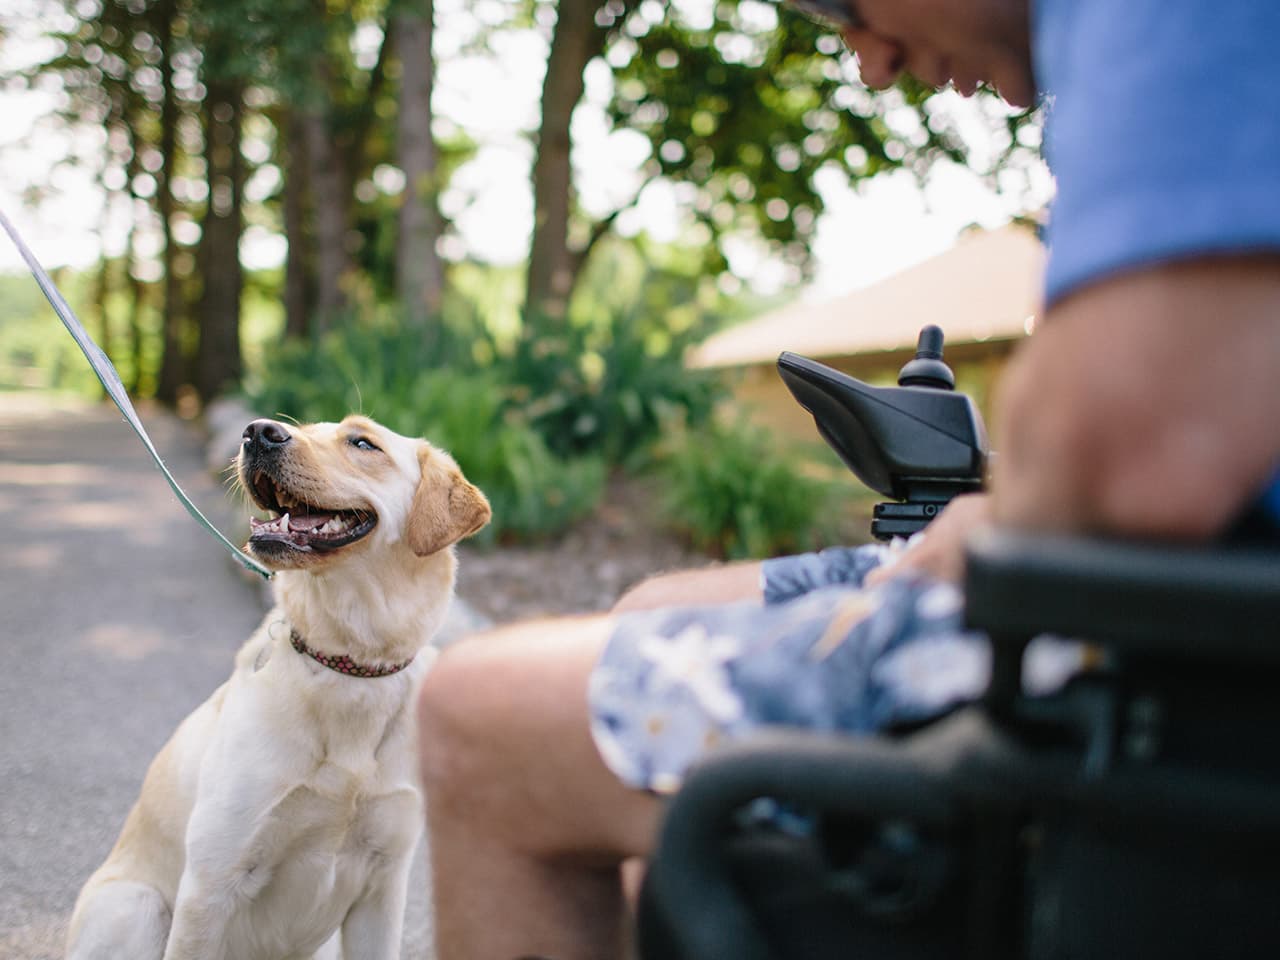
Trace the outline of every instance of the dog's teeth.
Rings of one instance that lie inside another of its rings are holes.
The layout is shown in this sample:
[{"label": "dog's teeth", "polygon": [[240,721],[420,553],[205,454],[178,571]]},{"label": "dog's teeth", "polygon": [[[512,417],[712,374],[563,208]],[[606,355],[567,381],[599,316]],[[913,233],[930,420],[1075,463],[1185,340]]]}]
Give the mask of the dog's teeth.
[{"label": "dog's teeth", "polygon": [[297,502],[288,491],[277,485],[275,487],[275,497],[277,502],[282,509],[287,510],[293,509],[297,506]]},{"label": "dog's teeth", "polygon": [[344,533],[349,528],[349,523],[345,517],[335,516],[329,519],[316,531],[320,534],[333,535]]}]

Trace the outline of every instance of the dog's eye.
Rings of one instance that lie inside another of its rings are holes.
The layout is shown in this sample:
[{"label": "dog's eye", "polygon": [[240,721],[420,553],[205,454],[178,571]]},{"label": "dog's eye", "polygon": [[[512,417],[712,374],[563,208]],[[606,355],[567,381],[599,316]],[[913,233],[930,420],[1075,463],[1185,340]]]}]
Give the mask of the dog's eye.
[{"label": "dog's eye", "polygon": [[362,436],[353,436],[347,441],[353,446],[359,449],[371,451],[378,451],[381,449],[368,439]]}]

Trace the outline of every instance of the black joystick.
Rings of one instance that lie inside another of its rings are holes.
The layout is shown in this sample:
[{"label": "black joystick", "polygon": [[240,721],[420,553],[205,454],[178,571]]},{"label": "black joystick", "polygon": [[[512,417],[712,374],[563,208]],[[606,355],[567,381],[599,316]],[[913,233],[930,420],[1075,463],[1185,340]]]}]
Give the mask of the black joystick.
[{"label": "black joystick", "polygon": [[818,431],[862,482],[893,501],[876,505],[871,532],[880,540],[909,535],[926,526],[955,495],[982,489],[987,457],[987,440],[981,416],[969,397],[954,390],[954,374],[942,358],[944,335],[938,326],[928,325],[920,333],[916,356],[901,369],[898,387],[874,387],[814,360],[783,352],[778,361],[779,373],[799,403],[813,415]]},{"label": "black joystick", "polygon": [[955,390],[955,378],[951,369],[942,359],[943,353],[944,335],[942,329],[935,325],[928,325],[920,330],[915,358],[904,365],[899,373],[898,384],[904,387],[912,386],[929,387],[937,389]]}]

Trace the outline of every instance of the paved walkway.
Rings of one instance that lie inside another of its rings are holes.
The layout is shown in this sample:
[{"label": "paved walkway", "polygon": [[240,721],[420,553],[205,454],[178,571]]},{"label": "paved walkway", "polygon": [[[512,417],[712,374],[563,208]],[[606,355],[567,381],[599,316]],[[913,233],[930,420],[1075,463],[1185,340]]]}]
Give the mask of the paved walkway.
[{"label": "paved walkway", "polygon": [[[79,887],[105,856],[135,798],[149,761],[180,720],[228,676],[235,651],[263,616],[262,581],[241,572],[230,556],[190,519],[114,407],[55,401],[41,394],[0,394],[0,674],[0,960],[61,958],[65,926]],[[244,511],[206,470],[199,432],[165,413],[143,411],[143,420],[170,469],[206,515],[235,542],[243,537]],[[404,958],[425,958],[424,867],[416,864]]]}]

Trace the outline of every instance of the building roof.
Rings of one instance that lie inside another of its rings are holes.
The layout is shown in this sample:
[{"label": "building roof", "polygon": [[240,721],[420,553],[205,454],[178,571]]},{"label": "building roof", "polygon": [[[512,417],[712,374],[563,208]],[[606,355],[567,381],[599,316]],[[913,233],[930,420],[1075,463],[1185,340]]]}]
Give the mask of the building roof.
[{"label": "building roof", "polygon": [[921,326],[934,322],[944,329],[948,345],[1026,337],[1041,303],[1045,248],[1028,228],[1012,225],[997,230],[967,233],[949,250],[877,283],[824,303],[795,303],[713,335],[691,352],[689,365],[710,368],[772,363],[784,349],[815,358],[848,356],[914,347]]}]

